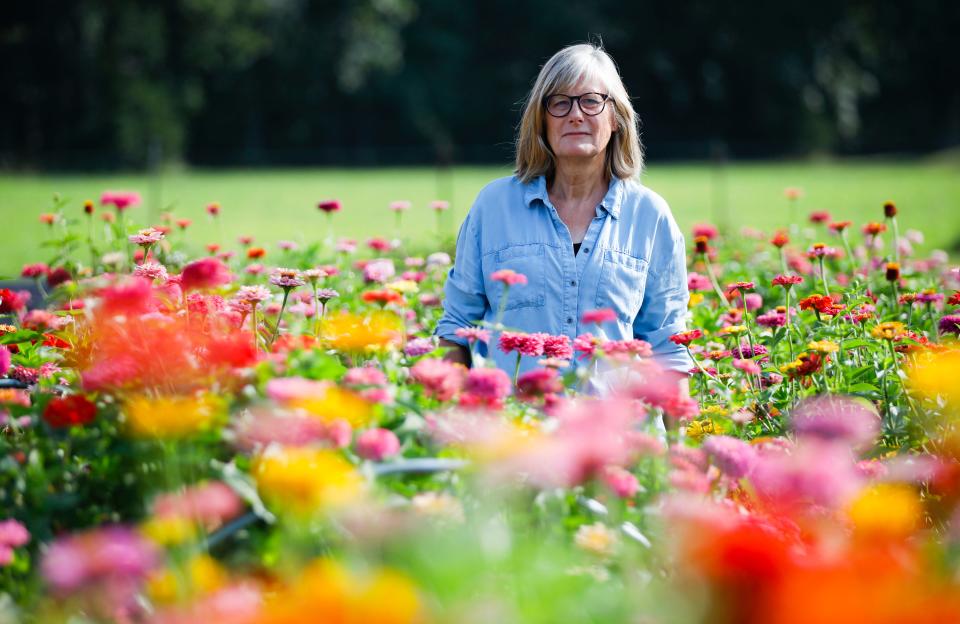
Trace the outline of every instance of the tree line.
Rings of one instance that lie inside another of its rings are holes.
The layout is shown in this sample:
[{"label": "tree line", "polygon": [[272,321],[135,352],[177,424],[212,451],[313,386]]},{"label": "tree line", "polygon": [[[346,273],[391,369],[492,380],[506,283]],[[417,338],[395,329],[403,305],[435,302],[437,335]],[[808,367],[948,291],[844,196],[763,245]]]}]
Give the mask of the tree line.
[{"label": "tree line", "polygon": [[643,124],[643,137],[653,158],[764,157],[818,153],[855,154],[925,152],[960,145],[960,37],[960,4],[954,0],[814,0],[774,3],[757,0],[662,2],[507,0],[326,0],[36,0],[7,6],[0,27],[0,77],[5,95],[0,100],[0,167],[79,168],[144,167],[173,160],[199,165],[368,164],[507,162],[523,99],[543,61],[563,45],[584,40],[601,41],[616,59]]}]

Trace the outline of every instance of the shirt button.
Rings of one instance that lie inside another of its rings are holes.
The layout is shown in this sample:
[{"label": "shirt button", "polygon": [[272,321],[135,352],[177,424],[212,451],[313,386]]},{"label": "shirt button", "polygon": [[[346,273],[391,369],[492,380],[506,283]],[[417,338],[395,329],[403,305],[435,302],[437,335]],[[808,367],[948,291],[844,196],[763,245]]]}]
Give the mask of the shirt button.
[{"label": "shirt button", "polygon": [[568,317],[566,320],[567,323],[569,324],[573,322],[573,318],[572,317]]},{"label": "shirt button", "polygon": [[586,253],[587,252],[589,252],[589,248],[587,247],[585,247],[581,250]]},{"label": "shirt button", "polygon": [[570,283],[571,286],[576,286],[576,284],[577,284],[575,280],[572,280]]}]

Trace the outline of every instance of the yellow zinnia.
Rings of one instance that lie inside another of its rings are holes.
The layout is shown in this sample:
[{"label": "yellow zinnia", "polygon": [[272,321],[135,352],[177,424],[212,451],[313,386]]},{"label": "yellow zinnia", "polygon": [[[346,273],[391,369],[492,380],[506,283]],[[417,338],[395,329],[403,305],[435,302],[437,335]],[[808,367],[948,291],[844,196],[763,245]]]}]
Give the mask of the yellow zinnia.
[{"label": "yellow zinnia", "polygon": [[329,386],[320,397],[301,398],[290,402],[291,406],[302,408],[313,416],[325,422],[329,422],[340,419],[346,420],[355,428],[362,427],[368,424],[373,417],[373,405],[354,392],[334,386]]},{"label": "yellow zinnia", "polygon": [[932,399],[943,398],[952,409],[960,409],[960,385],[957,381],[960,377],[960,350],[951,349],[942,352],[924,351],[919,353],[912,358],[908,370],[908,377],[911,388],[917,393],[927,398]]},{"label": "yellow zinnia", "polygon": [[726,327],[721,328],[717,333],[719,335],[735,335],[743,333],[747,331],[746,326],[742,325],[731,325]]},{"label": "yellow zinnia", "polygon": [[190,559],[179,574],[175,571],[167,568],[158,571],[152,574],[147,583],[147,591],[152,600],[157,603],[168,604],[182,598],[194,598],[212,593],[223,587],[228,579],[227,573],[217,561],[208,555],[202,554]]},{"label": "yellow zinnia", "polygon": [[366,577],[358,577],[333,560],[319,560],[309,565],[299,576],[294,583],[272,595],[265,605],[261,616],[256,620],[257,624],[299,624],[316,620],[319,616],[325,621],[335,621],[347,624],[410,624],[421,621],[421,605],[415,586],[406,576],[388,569],[381,569]]},{"label": "yellow zinnia", "polygon": [[345,312],[327,317],[321,322],[321,334],[324,342],[332,348],[342,352],[352,353],[388,350],[400,344],[403,335],[401,319],[395,313],[380,310],[363,315],[357,315]]},{"label": "yellow zinnia", "polygon": [[808,348],[813,351],[824,353],[831,353],[839,351],[839,345],[833,341],[825,340],[813,341],[808,344]]},{"label": "yellow zinnia", "polygon": [[419,291],[417,282],[410,280],[398,280],[386,284],[385,287],[396,292],[407,294],[415,293]]},{"label": "yellow zinnia", "polygon": [[848,513],[858,535],[873,537],[901,538],[910,535],[920,524],[922,513],[922,504],[915,489],[904,484],[880,483],[865,489],[850,505]]},{"label": "yellow zinnia", "polygon": [[140,437],[154,437],[166,439],[184,438],[213,427],[223,413],[221,400],[209,395],[160,397],[153,398],[141,395],[127,400],[124,404],[123,412],[130,434]]},{"label": "yellow zinnia", "polygon": [[346,504],[358,499],[362,491],[363,479],[354,467],[338,453],[330,450],[307,448],[288,448],[263,455],[256,460],[251,471],[262,494],[269,500],[285,510],[301,513],[310,513],[328,507]]},{"label": "yellow zinnia", "polygon": [[905,332],[905,327],[904,323],[890,321],[881,323],[871,329],[871,335],[876,338],[891,341],[899,339]]}]

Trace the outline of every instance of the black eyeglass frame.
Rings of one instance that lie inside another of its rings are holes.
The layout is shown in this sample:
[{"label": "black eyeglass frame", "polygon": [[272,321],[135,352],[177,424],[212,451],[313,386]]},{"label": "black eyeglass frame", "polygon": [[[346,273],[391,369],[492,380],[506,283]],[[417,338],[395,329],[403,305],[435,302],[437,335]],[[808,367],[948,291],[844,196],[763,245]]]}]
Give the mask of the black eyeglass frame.
[{"label": "black eyeglass frame", "polygon": [[[574,101],[582,113],[587,116],[596,116],[604,112],[607,101],[611,99],[611,95],[597,92],[588,92],[580,95],[574,96],[558,93],[544,96],[542,100],[542,105],[548,114],[556,118],[562,118],[568,116],[573,109]],[[602,104],[600,110],[595,113],[589,113],[583,109],[580,103],[580,98],[585,97],[590,95],[601,96],[602,100]],[[569,108],[567,112],[562,115],[556,115],[551,112],[548,105],[550,99],[559,96],[566,97],[569,101]]]}]

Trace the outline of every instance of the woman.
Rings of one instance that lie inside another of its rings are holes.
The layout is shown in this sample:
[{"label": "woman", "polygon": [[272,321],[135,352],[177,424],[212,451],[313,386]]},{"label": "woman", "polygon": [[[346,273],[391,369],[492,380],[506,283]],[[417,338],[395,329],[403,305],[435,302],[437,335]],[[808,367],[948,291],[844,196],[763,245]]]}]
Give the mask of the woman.
[{"label": "woman", "polygon": [[[635,113],[612,58],[599,47],[583,43],[562,49],[543,66],[526,102],[516,144],[516,175],[491,182],[481,191],[459,231],[455,262],[446,282],[444,312],[435,331],[444,345],[455,347],[447,357],[470,365],[467,341],[455,333],[480,321],[495,322],[502,306],[502,322],[508,329],[574,337],[587,331],[616,341],[637,338],[648,341],[663,367],[685,373],[693,366],[684,350],[667,339],[684,329],[688,298],[684,239],[665,200],[636,181],[644,163]],[[481,344],[477,353],[491,356],[498,367],[513,375],[516,356]],[[510,286],[504,303],[505,284],[490,277],[503,268],[525,275],[527,284]],[[585,311],[612,308],[616,318],[599,326],[581,321]],[[537,357],[522,357],[521,370],[537,367]]]}]

